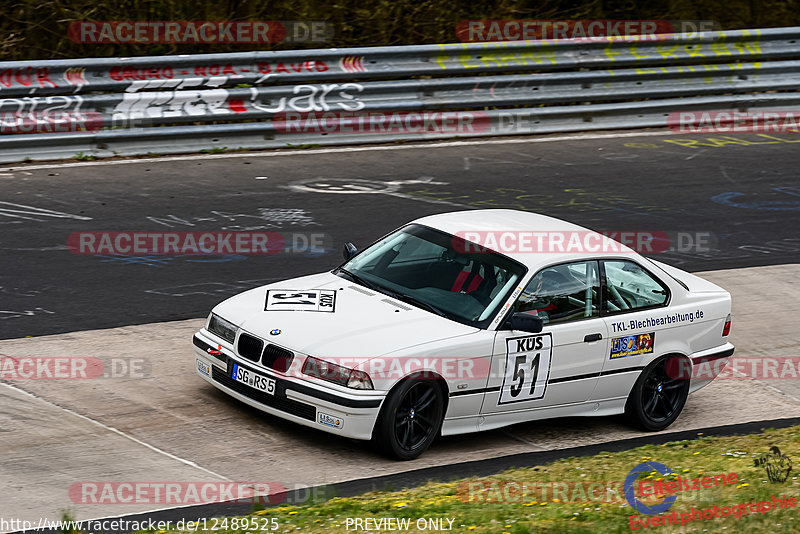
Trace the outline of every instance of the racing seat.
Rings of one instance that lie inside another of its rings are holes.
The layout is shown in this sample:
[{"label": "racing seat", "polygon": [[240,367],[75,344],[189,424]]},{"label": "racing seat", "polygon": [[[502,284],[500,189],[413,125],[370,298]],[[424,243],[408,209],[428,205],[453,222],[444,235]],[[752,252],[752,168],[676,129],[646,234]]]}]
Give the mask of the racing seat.
[{"label": "racing seat", "polygon": [[452,292],[457,292],[470,293],[474,291],[479,287],[483,280],[483,278],[480,274],[482,264],[472,259],[470,269],[465,268],[460,271],[451,289]]},{"label": "racing seat", "polygon": [[452,292],[464,293],[469,294],[484,304],[489,304],[491,292],[497,284],[494,268],[486,265],[476,260],[472,260],[468,269],[463,269],[457,276],[451,289]]}]

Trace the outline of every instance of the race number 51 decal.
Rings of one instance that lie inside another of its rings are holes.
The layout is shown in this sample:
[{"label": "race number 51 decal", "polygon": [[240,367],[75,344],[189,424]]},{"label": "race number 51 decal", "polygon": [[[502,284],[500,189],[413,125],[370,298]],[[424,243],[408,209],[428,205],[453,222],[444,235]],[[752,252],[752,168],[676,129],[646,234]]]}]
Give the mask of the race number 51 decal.
[{"label": "race number 51 decal", "polygon": [[551,364],[552,346],[552,339],[550,334],[542,334],[508,339],[504,379],[498,404],[503,404],[540,399],[544,397]]},{"label": "race number 51 decal", "polygon": [[326,290],[314,289],[312,290],[268,290],[266,298],[265,311],[277,311],[281,310],[296,311],[310,311],[335,312],[335,300],[336,294],[335,290]]}]

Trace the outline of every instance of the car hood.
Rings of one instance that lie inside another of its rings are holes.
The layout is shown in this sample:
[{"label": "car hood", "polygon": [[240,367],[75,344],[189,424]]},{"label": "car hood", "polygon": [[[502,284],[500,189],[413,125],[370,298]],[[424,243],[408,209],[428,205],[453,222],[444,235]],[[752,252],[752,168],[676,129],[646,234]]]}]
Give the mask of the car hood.
[{"label": "car hood", "polygon": [[[292,279],[246,291],[223,302],[214,308],[214,313],[268,342],[299,352],[321,358],[339,358],[370,359],[402,349],[435,341],[474,333],[478,330],[399,301],[379,292],[371,290],[329,272]],[[304,291],[302,290],[320,290],[335,291],[334,311],[264,311],[268,290]]]}]

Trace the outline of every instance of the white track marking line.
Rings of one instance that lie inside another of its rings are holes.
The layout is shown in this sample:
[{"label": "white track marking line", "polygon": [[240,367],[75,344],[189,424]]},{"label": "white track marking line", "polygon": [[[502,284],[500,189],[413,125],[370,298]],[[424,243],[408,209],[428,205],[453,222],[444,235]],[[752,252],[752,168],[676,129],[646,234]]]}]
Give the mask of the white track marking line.
[{"label": "white track marking line", "polygon": [[0,384],[50,406],[58,408],[68,413],[91,423],[111,432],[128,439],[153,451],[160,454],[189,466],[200,470],[225,481],[232,481],[229,478],[214,472],[195,463],[167,452],[114,428],[69,409],[58,405],[45,399],[5,382],[0,382]]},{"label": "white track marking line", "polygon": [[798,398],[767,383],[762,380],[755,380],[758,382],[768,388],[774,391],[795,401],[800,403],[800,398]]},{"label": "white track marking line", "polygon": [[671,135],[671,132],[652,132],[572,135],[541,138],[522,138],[474,141],[461,141],[430,143],[423,143],[400,145],[383,145],[304,150],[276,150],[268,152],[239,152],[227,154],[188,155],[180,156],[123,160],[101,160],[89,162],[61,163],[0,168],[0,172],[7,171],[23,171],[111,165],[124,165],[129,164],[228,159],[292,156],[303,156],[311,154],[325,154],[355,152],[403,150],[429,148],[441,148],[506,144],[540,143],[562,141],[606,139]]},{"label": "white track marking line", "polygon": [[739,378],[751,380],[770,389],[779,394],[789,398],[795,401],[800,403],[800,399],[791,394],[777,388],[766,382],[762,379],[754,378],[749,376],[743,372],[735,368],[732,368],[732,372],[739,376]]}]

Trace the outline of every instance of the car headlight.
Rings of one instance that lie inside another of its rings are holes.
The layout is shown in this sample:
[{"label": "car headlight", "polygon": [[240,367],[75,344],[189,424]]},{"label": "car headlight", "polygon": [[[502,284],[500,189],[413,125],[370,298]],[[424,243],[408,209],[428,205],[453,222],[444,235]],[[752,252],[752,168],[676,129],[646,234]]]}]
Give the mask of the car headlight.
[{"label": "car headlight", "polygon": [[302,371],[306,375],[354,389],[374,389],[370,377],[366,372],[358,370],[354,370],[316,358],[308,356],[303,366]]},{"label": "car headlight", "polygon": [[207,330],[215,334],[230,343],[234,342],[237,329],[236,325],[212,313],[209,320]]}]

